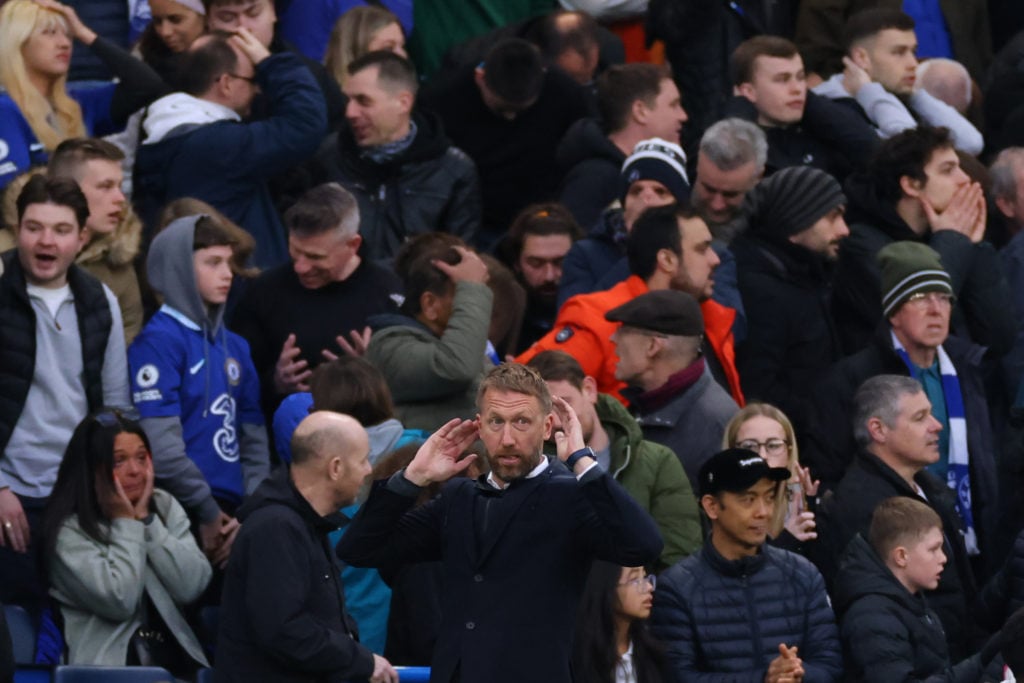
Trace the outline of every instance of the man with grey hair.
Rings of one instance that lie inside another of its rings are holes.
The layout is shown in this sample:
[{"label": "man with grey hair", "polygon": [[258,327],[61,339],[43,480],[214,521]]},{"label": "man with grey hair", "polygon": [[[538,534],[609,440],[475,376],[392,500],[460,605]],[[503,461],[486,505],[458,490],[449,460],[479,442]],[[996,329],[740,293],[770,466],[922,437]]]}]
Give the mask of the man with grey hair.
[{"label": "man with grey hair", "polygon": [[882,501],[895,496],[906,496],[929,505],[942,518],[944,539],[943,551],[949,559],[940,576],[938,587],[928,593],[929,604],[938,614],[947,638],[951,659],[958,660],[970,655],[972,629],[968,609],[975,592],[974,578],[963,538],[961,521],[956,509],[956,494],[926,468],[939,460],[939,441],[942,424],[932,414],[932,406],[920,381],[901,375],[878,375],[863,383],[854,396],[853,427],[859,450],[853,463],[832,496],[822,504],[819,516],[819,556],[815,560],[825,577],[832,578],[847,545],[858,532],[866,537],[874,509]]},{"label": "man with grey hair", "polygon": [[281,468],[258,487],[238,514],[246,521],[236,540],[225,582],[217,647],[218,680],[227,682],[259,680],[269,683],[321,680],[368,680],[372,683],[398,683],[398,674],[388,661],[357,642],[355,623],[347,613],[339,569],[331,553],[327,534],[347,522],[338,509],[352,504],[370,471],[368,437],[362,426],[350,416],[318,410],[304,419],[296,429],[291,442],[291,468]]},{"label": "man with grey hair", "polygon": [[325,359],[332,359],[343,352],[361,356],[369,341],[368,318],[375,314],[395,312],[402,299],[402,284],[394,272],[360,256],[360,213],[355,197],[337,183],[327,183],[307,191],[285,214],[291,262],[264,272],[246,288],[233,317],[232,328],[248,340],[263,394],[263,408],[269,419],[281,398],[297,391],[308,391],[307,382],[314,368]]},{"label": "man with grey hair", "polygon": [[727,245],[744,227],[742,207],[746,193],[754,187],[764,174],[768,148],[766,136],[761,128],[751,122],[736,118],[727,118],[716,123],[707,130],[700,141],[692,199],[695,207],[707,224],[718,242]]}]

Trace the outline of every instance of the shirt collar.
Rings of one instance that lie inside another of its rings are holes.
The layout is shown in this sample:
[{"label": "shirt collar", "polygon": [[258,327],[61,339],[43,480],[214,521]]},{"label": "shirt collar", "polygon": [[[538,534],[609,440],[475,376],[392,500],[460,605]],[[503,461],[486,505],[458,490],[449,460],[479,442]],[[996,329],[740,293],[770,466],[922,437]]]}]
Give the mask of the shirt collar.
[{"label": "shirt collar", "polygon": [[[549,466],[548,458],[542,455],[540,463],[529,473],[524,477],[527,479],[534,478],[546,470]],[[504,490],[509,484],[502,485],[493,477],[493,473],[488,473],[486,481],[492,487],[498,490]]]}]

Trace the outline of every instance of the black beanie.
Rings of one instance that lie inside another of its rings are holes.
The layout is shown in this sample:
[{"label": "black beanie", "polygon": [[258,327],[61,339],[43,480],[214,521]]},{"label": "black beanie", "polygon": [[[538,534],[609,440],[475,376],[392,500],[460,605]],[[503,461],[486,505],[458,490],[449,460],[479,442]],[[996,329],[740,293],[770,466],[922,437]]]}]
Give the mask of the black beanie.
[{"label": "black beanie", "polygon": [[684,151],[677,144],[658,138],[651,138],[640,142],[635,145],[633,152],[624,162],[620,174],[620,199],[624,205],[630,185],[639,180],[655,180],[665,186],[679,204],[687,202],[690,196],[690,187],[686,169],[686,157]]},{"label": "black beanie", "polygon": [[772,240],[780,241],[808,229],[818,220],[837,207],[846,204],[847,200],[838,182],[828,173],[809,166],[798,166],[784,168],[763,180],[748,193],[744,203],[744,209],[751,233]]}]

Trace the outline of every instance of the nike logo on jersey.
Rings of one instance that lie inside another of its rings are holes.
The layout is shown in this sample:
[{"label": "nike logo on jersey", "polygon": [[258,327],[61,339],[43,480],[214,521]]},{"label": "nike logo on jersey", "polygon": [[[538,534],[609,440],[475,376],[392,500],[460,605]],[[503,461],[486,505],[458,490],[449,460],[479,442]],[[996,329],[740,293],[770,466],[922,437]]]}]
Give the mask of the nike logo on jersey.
[{"label": "nike logo on jersey", "polygon": [[205,358],[193,366],[189,368],[189,373],[194,376],[202,368],[205,363]]}]

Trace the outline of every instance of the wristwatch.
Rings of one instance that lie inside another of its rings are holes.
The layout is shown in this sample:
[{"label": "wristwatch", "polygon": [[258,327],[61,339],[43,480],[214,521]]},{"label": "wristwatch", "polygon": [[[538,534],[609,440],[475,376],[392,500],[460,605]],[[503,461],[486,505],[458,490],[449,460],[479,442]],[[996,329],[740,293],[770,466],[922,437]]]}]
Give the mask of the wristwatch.
[{"label": "wristwatch", "polygon": [[585,447],[570,454],[565,461],[565,465],[572,471],[579,460],[585,457],[593,458],[596,462],[596,457],[594,451],[589,447]]}]

